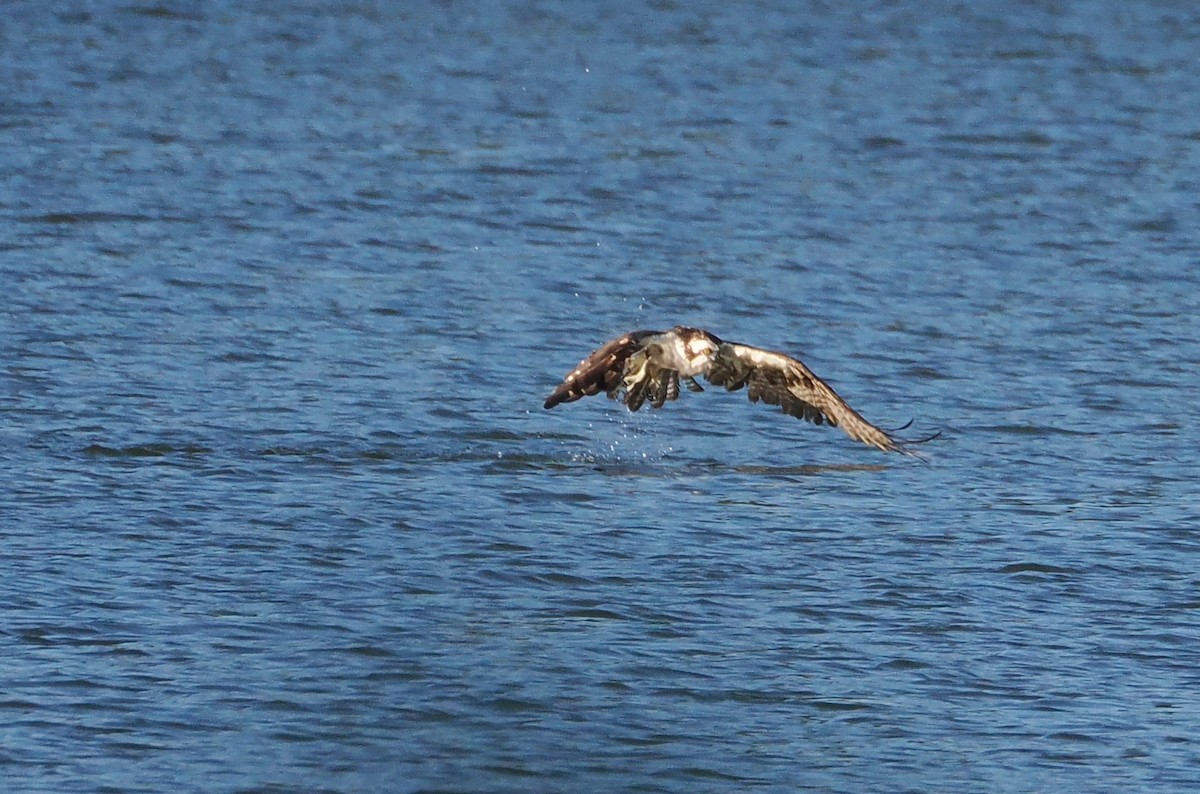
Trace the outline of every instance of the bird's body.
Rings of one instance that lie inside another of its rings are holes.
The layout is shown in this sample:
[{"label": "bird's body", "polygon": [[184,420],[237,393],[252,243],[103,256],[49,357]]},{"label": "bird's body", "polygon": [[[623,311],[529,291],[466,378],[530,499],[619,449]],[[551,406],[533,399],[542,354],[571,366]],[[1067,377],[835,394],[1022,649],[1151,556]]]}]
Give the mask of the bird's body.
[{"label": "bird's body", "polygon": [[703,329],[679,326],[665,332],[640,330],[621,335],[599,348],[572,370],[544,403],[546,409],[604,391],[611,398],[619,398],[635,412],[648,400],[655,409],[678,397],[681,380],[692,391],[703,391],[694,378],[701,377],[732,392],[747,386],[749,400],[780,406],[784,412],[818,425],[825,423],[841,428],[850,437],[881,450],[913,454],[906,446],[920,441],[902,442],[864,419],[831,388],[799,360],[778,352],[723,340]]}]

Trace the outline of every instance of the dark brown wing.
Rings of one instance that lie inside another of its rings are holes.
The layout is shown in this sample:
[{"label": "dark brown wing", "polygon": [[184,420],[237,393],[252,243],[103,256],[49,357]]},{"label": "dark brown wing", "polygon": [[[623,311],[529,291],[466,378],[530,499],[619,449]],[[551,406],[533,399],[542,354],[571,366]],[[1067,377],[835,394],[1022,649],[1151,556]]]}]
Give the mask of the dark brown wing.
[{"label": "dark brown wing", "polygon": [[725,386],[730,392],[747,386],[750,401],[780,406],[785,413],[816,424],[827,423],[842,430],[852,438],[882,450],[913,455],[902,443],[880,428],[868,422],[852,408],[827,384],[809,370],[801,361],[783,354],[734,343],[722,343],[706,377],[712,383]]},{"label": "dark brown wing", "polygon": [[622,335],[606,343],[578,364],[545,401],[544,408],[549,409],[561,403],[573,402],[583,397],[605,392],[614,396],[621,386],[625,363],[640,347],[644,340],[660,333],[656,331],[637,330]]}]

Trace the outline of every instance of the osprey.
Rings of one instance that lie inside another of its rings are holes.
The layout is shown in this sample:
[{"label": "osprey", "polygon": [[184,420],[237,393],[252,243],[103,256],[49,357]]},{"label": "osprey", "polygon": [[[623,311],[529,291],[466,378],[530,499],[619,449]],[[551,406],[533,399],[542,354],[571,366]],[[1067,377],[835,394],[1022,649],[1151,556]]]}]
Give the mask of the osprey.
[{"label": "osprey", "polygon": [[544,402],[547,409],[605,391],[611,399],[620,398],[631,411],[636,411],[648,400],[655,409],[679,397],[681,381],[692,391],[704,391],[695,378],[702,375],[708,382],[732,391],[747,387],[750,401],[780,406],[785,413],[818,425],[825,423],[842,429],[850,437],[884,451],[916,455],[906,446],[930,440],[936,436],[904,442],[866,420],[802,362],[784,354],[724,340],[702,329],[677,326],[667,332],[638,330],[621,335],[603,345],[578,364]]}]

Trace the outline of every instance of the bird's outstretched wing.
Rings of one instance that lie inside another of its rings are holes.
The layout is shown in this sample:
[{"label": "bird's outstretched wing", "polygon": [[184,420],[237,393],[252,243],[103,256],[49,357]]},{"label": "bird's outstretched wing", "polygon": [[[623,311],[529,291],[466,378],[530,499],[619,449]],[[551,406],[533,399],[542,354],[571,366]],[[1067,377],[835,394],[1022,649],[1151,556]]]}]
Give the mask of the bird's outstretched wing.
[{"label": "bird's outstretched wing", "polygon": [[635,330],[611,340],[596,350],[575,367],[545,401],[544,408],[549,409],[561,403],[568,403],[604,391],[614,398],[622,388],[626,361],[642,347],[643,341],[660,333],[656,331]]},{"label": "bird's outstretched wing", "polygon": [[867,421],[837,394],[835,390],[817,376],[802,362],[787,355],[742,344],[722,342],[705,376],[714,385],[721,385],[732,391],[747,387],[750,401],[780,406],[785,413],[818,425],[825,423],[840,428],[850,437],[884,451],[915,455],[907,445],[928,440],[902,441]]}]

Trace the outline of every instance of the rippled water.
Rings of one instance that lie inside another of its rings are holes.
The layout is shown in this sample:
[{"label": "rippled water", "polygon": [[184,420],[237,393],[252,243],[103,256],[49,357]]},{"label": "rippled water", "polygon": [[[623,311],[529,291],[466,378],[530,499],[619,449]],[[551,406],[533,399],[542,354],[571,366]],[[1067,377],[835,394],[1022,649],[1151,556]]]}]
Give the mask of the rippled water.
[{"label": "rippled water", "polygon": [[[1191,790],[1200,764],[1200,488],[1195,481],[1200,294],[1197,227],[1200,19],[1190,3],[864,4],[526,4],[452,4],[120,5],[5,4],[0,20],[0,281],[3,285],[0,456],[0,769],[14,791],[731,791]],[[799,354],[874,422],[943,432],[923,463],[884,455],[730,395],[710,392],[632,416],[600,398],[544,412],[540,401],[582,354],[619,331],[679,323]]]}]

